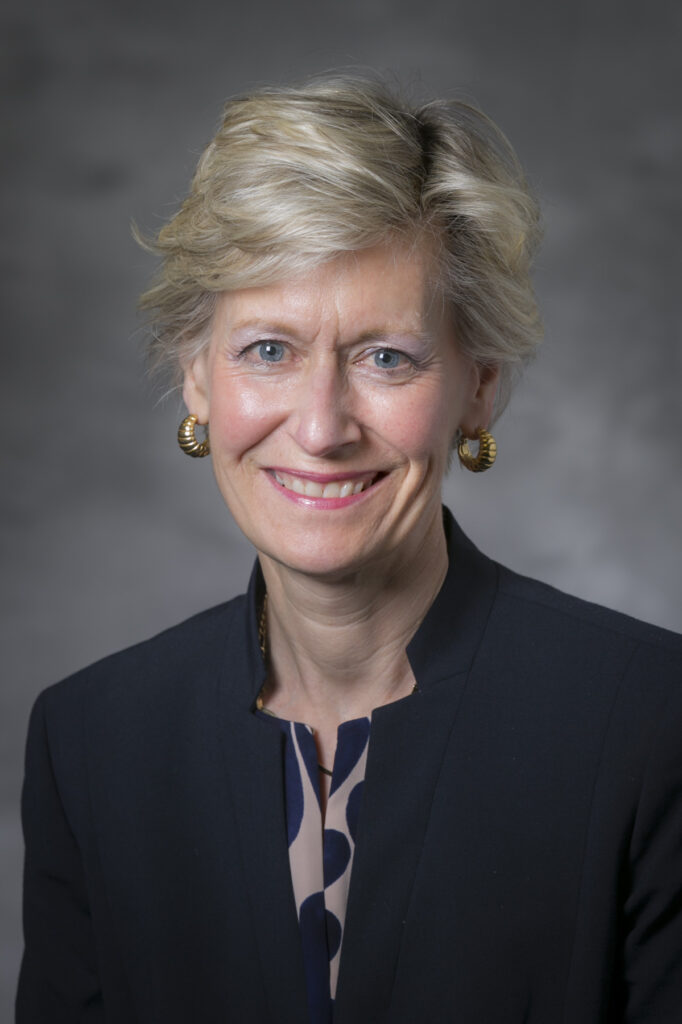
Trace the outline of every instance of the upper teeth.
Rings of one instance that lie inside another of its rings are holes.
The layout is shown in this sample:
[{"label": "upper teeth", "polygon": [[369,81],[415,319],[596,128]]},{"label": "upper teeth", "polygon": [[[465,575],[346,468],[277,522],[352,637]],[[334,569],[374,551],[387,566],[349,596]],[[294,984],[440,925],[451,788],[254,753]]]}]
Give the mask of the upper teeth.
[{"label": "upper teeth", "polygon": [[371,484],[374,478],[370,477],[360,480],[339,480],[324,484],[285,473],[275,471],[274,475],[277,482],[282,486],[299,494],[311,497],[333,498],[338,497],[346,497],[358,493]]}]

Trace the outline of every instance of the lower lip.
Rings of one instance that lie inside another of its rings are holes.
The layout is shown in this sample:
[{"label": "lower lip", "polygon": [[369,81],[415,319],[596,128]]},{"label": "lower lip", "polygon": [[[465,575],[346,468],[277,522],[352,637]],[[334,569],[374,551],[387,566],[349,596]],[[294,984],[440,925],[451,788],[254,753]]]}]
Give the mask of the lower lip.
[{"label": "lower lip", "polygon": [[376,491],[386,477],[380,477],[368,488],[358,493],[344,497],[337,497],[327,498],[302,495],[279,484],[271,472],[267,472],[266,475],[279,494],[297,504],[310,509],[327,510],[343,509],[359,503]]}]

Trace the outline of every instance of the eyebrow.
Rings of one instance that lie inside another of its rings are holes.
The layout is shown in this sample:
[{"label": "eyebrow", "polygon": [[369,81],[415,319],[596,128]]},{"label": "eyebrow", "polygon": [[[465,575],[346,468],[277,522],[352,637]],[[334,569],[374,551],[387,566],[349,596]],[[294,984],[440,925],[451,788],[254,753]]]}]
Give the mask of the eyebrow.
[{"label": "eyebrow", "polygon": [[[423,327],[409,326],[405,327],[396,325],[395,327],[371,328],[364,331],[358,336],[355,343],[362,343],[397,338],[409,335],[421,342],[428,342],[432,337],[432,332],[423,329]],[[290,336],[295,336],[298,332],[284,322],[265,320],[258,318],[237,321],[230,329],[234,332],[239,332],[251,329],[255,329],[268,333]]]},{"label": "eyebrow", "polygon": [[293,334],[292,330],[285,324],[281,322],[265,320],[258,318],[237,321],[231,328],[232,331],[240,331],[253,328],[268,332],[286,334]]},{"label": "eyebrow", "polygon": [[372,329],[362,332],[358,339],[360,342],[389,340],[392,338],[399,338],[408,335],[424,343],[432,339],[432,333],[420,327],[409,327],[405,328],[399,327],[394,329]]}]

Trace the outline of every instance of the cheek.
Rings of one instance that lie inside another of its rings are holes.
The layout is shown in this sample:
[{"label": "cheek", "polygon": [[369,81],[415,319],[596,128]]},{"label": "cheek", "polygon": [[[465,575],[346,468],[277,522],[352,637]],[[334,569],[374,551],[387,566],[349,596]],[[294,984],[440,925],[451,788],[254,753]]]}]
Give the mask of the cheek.
[{"label": "cheek", "polygon": [[242,382],[227,379],[215,382],[210,401],[210,433],[214,450],[217,448],[236,457],[255,445],[274,430],[281,421],[283,414],[280,402],[274,389],[265,392]]},{"label": "cheek", "polygon": [[451,440],[456,430],[455,404],[452,396],[445,396],[438,390],[427,389],[424,393],[411,396],[399,395],[377,400],[373,403],[372,414],[377,432],[394,448],[414,460],[438,459],[447,462]]}]

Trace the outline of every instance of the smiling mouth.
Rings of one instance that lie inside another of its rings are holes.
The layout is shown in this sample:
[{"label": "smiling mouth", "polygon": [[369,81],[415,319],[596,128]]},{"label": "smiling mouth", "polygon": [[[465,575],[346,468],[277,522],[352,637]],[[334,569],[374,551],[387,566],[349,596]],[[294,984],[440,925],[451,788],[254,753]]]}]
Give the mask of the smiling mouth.
[{"label": "smiling mouth", "polygon": [[325,483],[315,480],[305,478],[278,470],[271,473],[278,484],[285,489],[306,497],[317,498],[344,498],[359,494],[373,485],[381,474],[375,473],[350,479],[338,479]]}]

